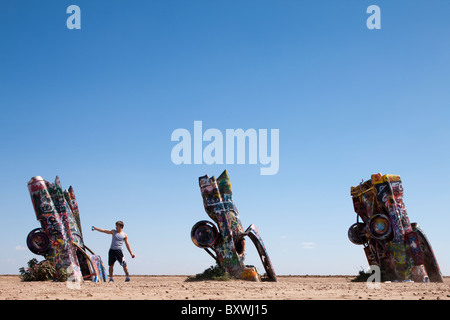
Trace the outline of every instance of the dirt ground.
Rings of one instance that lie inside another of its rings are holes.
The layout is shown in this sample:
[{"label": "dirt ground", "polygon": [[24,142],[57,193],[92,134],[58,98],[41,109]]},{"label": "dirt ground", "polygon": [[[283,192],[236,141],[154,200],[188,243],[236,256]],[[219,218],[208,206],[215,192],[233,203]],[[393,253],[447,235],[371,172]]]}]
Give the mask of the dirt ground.
[{"label": "dirt ground", "polygon": [[78,287],[75,283],[41,282],[22,282],[18,276],[10,275],[2,275],[0,279],[0,300],[185,300],[331,300],[450,300],[450,278],[445,276],[444,283],[381,283],[379,289],[369,288],[365,282],[360,283],[350,282],[355,277],[347,276],[278,276],[278,282],[253,282],[237,280],[217,281],[186,282],[187,276],[131,276],[131,282],[124,282],[124,277],[116,276],[114,283],[95,283],[84,281]]}]

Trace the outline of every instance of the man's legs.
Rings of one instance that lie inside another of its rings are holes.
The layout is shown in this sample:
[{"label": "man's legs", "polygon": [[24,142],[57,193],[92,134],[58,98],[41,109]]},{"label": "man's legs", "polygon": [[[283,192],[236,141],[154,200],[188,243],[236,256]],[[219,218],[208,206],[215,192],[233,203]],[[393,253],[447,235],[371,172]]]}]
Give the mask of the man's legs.
[{"label": "man's legs", "polygon": [[120,250],[110,250],[109,253],[109,266],[110,282],[113,282],[113,269],[115,261],[118,261],[123,268],[124,271],[126,275],[126,282],[130,281],[128,267],[123,255],[123,252]]}]

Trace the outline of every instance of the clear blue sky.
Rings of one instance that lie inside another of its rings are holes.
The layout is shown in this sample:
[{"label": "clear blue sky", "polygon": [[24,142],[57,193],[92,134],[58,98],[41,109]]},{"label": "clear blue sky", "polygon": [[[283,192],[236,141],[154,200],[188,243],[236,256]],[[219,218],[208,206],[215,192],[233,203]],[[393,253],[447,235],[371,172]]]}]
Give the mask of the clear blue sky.
[{"label": "clear blue sky", "polygon": [[[214,264],[211,258],[189,240],[192,224],[206,218],[198,185],[198,177],[207,173],[216,177],[227,168],[243,226],[255,224],[260,230],[277,274],[355,274],[367,264],[362,248],[347,241],[347,229],[356,219],[350,196],[350,187],[378,172],[401,175],[404,185],[406,206],[410,219],[419,223],[429,237],[444,275],[450,275],[449,225],[450,165],[450,40],[449,1],[286,1],[265,0],[213,1],[202,0],[140,1],[4,1],[0,7],[0,214],[2,221],[2,253],[0,257],[0,274],[14,274],[34,256],[25,246],[27,233],[38,226],[26,185],[31,177],[39,175],[52,182],[58,174],[65,189],[72,185],[78,200],[86,244],[106,261],[110,237],[89,231],[91,225],[113,229],[115,220],[123,220],[136,258],[127,257],[132,274],[196,274]],[[179,127],[193,131],[194,120],[202,120],[204,129],[280,129],[279,173],[268,177],[259,174],[260,165],[173,165],[170,156],[172,148],[171,133]],[[73,3],[81,7],[81,30],[66,29],[67,7]],[[366,28],[367,7],[373,3],[381,8],[381,31]],[[262,268],[255,249],[248,245],[246,263]]]}]

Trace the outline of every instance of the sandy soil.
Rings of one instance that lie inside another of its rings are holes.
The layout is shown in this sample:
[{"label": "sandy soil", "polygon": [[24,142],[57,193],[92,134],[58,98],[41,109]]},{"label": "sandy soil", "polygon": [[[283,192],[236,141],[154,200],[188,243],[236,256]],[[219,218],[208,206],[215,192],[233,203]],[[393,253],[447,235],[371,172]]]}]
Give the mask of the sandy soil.
[{"label": "sandy soil", "polygon": [[224,281],[214,281],[186,282],[187,276],[131,276],[131,282],[124,282],[124,277],[116,276],[114,283],[101,283],[83,282],[76,288],[65,283],[51,282],[22,282],[18,276],[4,275],[0,277],[0,300],[133,300],[249,300],[377,300],[450,300],[450,277],[445,277],[444,283],[381,283],[379,289],[368,289],[366,283],[355,283],[350,281],[355,277],[347,276],[278,276],[278,282],[252,282],[236,280]]}]

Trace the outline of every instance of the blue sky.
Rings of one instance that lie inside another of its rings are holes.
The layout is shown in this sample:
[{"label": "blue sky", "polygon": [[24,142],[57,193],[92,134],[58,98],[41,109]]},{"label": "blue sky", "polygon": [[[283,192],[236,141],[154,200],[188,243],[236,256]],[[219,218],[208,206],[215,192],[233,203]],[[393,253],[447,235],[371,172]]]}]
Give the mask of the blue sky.
[{"label": "blue sky", "polygon": [[[113,229],[115,220],[123,220],[136,258],[132,261],[127,252],[131,274],[195,274],[213,265],[212,259],[190,241],[190,228],[199,220],[207,219],[198,185],[198,177],[207,174],[217,176],[227,168],[233,188],[234,197],[244,228],[253,223],[259,228],[277,274],[355,274],[367,264],[362,248],[347,241],[347,229],[356,219],[350,196],[350,187],[378,172],[400,175],[403,179],[406,207],[411,220],[419,223],[428,235],[444,275],[450,275],[450,250],[448,246],[450,158],[449,144],[450,132],[450,43],[448,39],[450,3],[446,1],[276,1],[272,0],[218,1],[9,1],[2,1],[0,12],[0,212],[3,228],[0,274],[15,274],[34,255],[25,247],[27,233],[38,226],[27,189],[29,178],[39,175],[52,182],[58,174],[64,187],[73,186],[78,200],[86,244],[106,261],[110,236],[89,231],[90,225]],[[279,173],[270,177],[259,175],[260,165],[173,165],[170,155],[175,143],[169,138],[176,128],[186,128],[192,132],[195,120],[202,121],[204,129],[280,129]],[[81,31],[66,28],[67,7],[73,3],[81,7]],[[367,7],[372,4],[381,7],[381,30],[370,30],[366,27]],[[262,268],[255,249],[248,245],[246,263]]]}]

